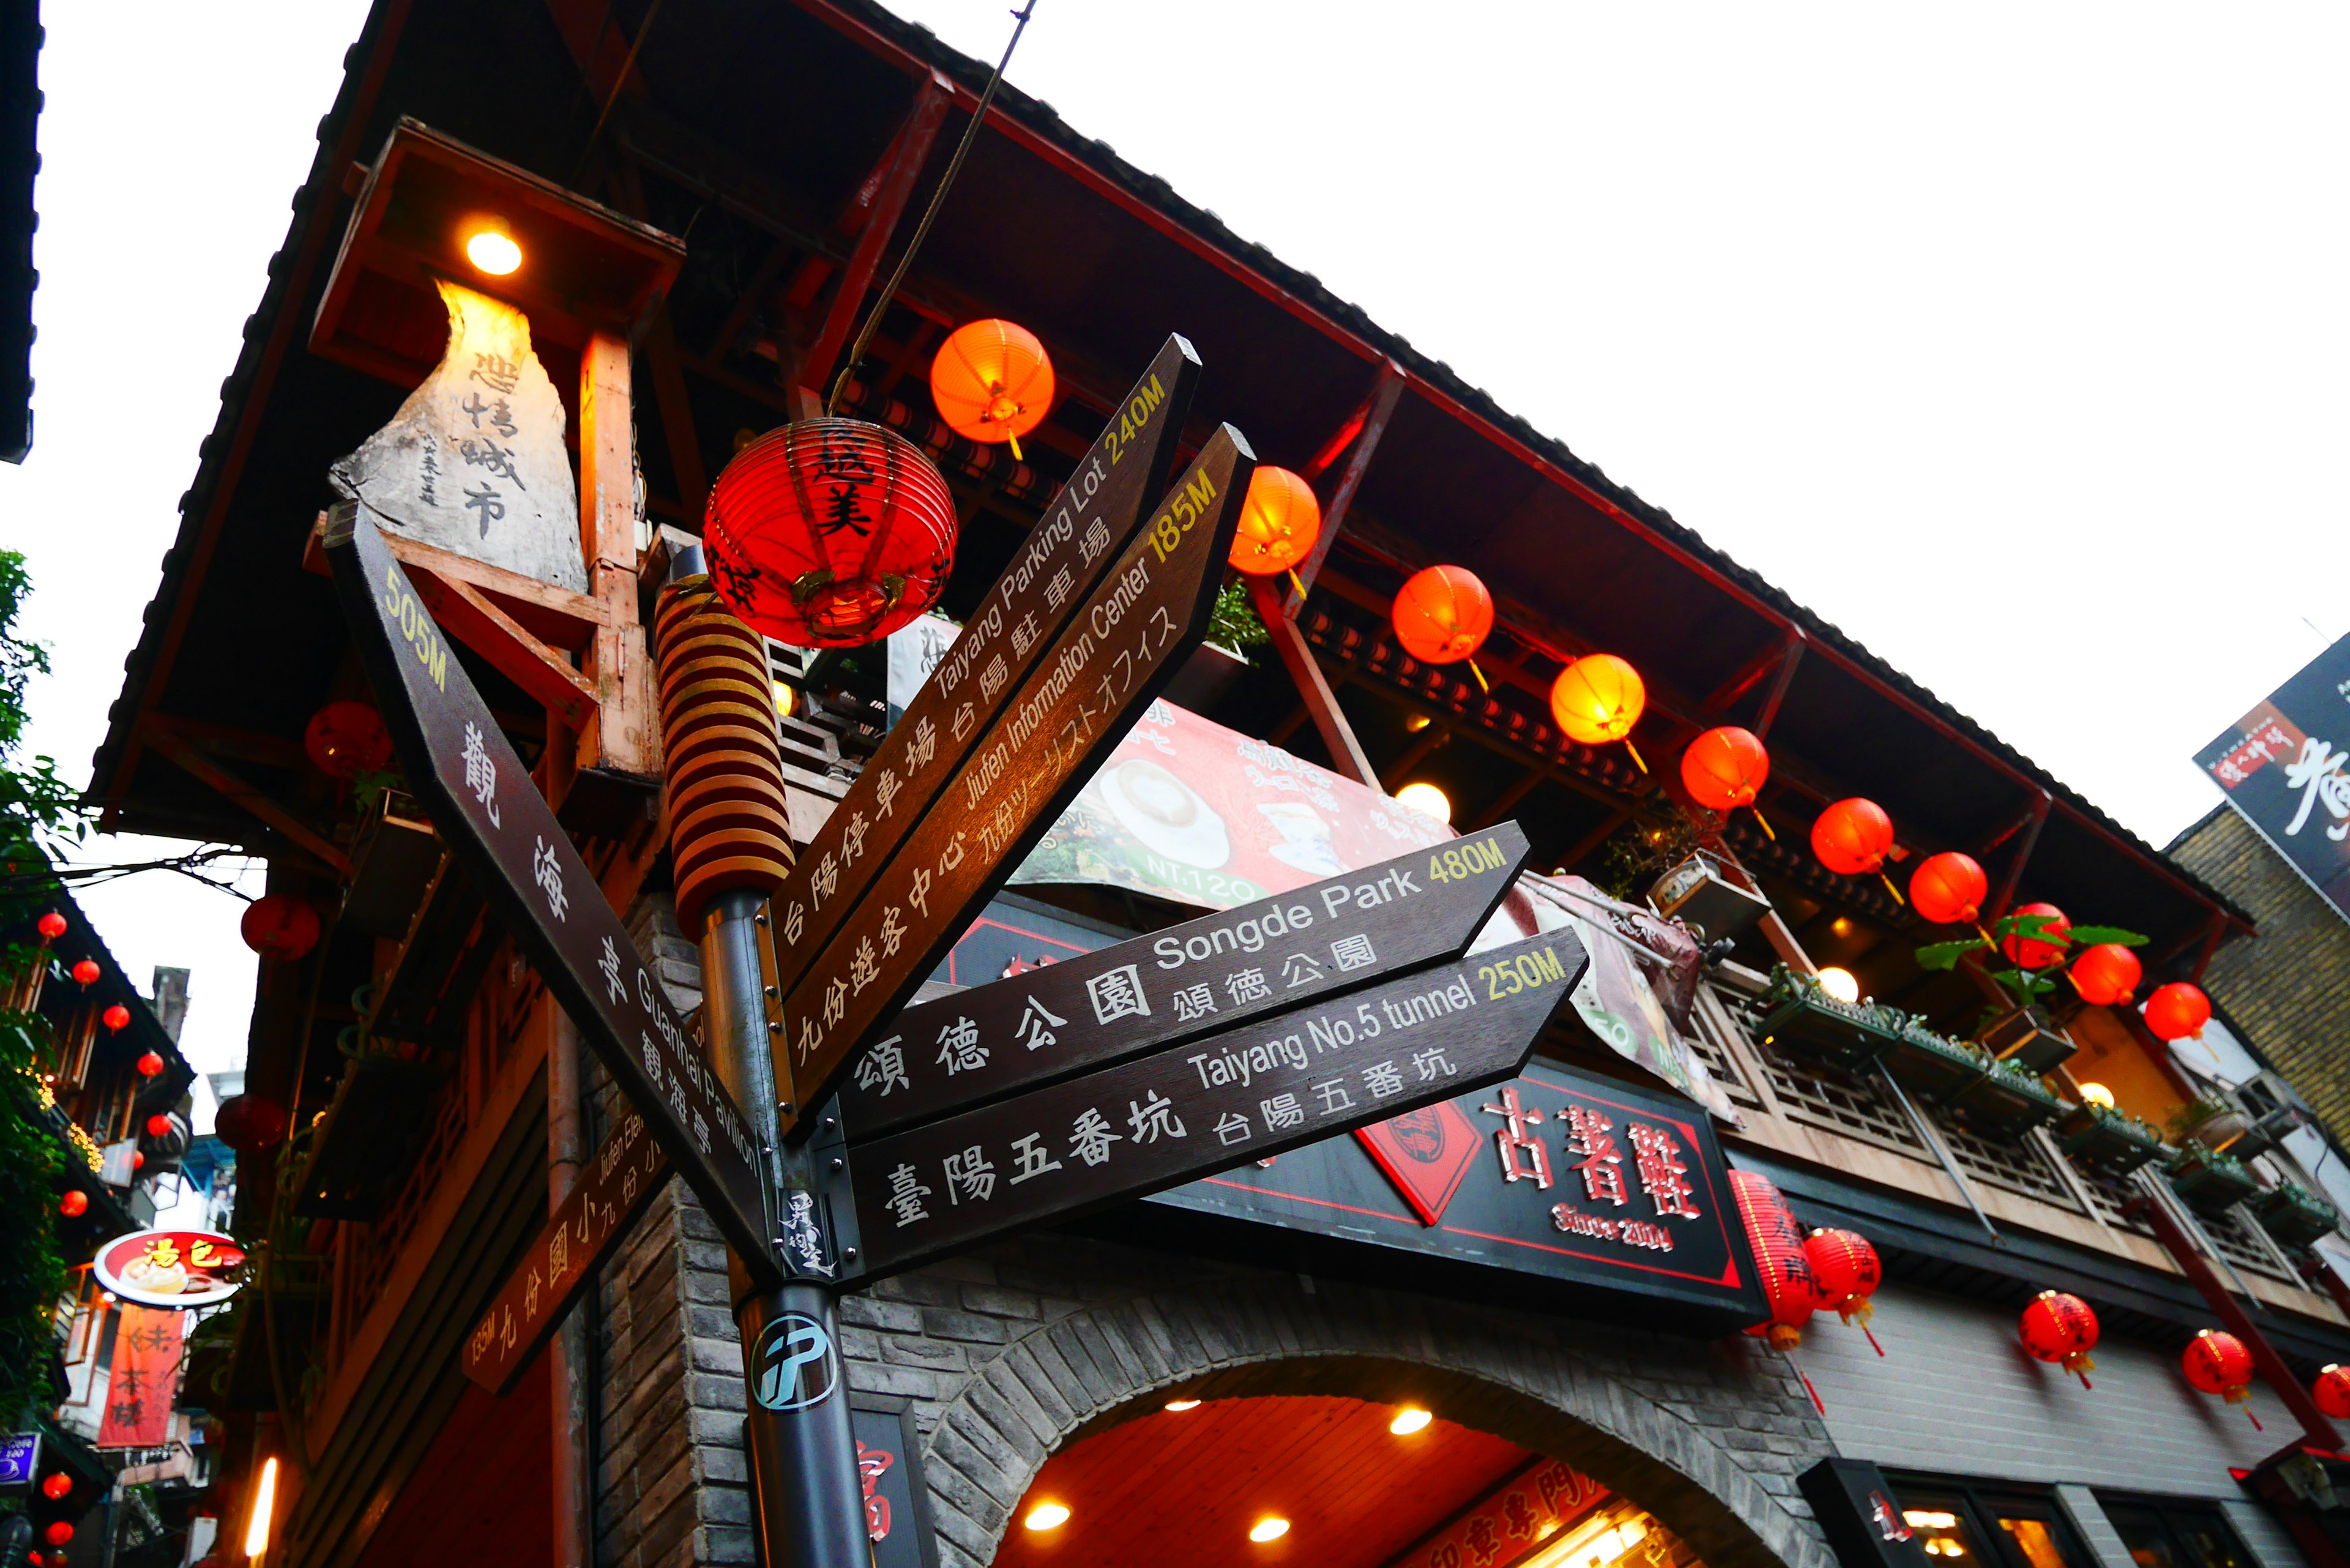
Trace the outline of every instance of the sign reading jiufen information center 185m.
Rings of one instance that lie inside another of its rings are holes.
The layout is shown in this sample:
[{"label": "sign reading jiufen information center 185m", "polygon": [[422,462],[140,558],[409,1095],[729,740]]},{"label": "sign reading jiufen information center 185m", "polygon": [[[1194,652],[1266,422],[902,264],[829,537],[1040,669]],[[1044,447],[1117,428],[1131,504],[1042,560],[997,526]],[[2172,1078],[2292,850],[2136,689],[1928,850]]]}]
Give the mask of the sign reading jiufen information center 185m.
[{"label": "sign reading jiufen information center 185m", "polygon": [[[1121,555],[1024,683],[1013,690],[962,769],[795,985],[786,986],[778,1032],[800,1107],[819,1104],[878,1023],[894,1013],[944,956],[978,909],[1083,786],[1090,757],[1122,733],[1165,686],[1204,633],[1255,460],[1237,431],[1222,426],[1165,499],[1149,526]],[[779,944],[793,941],[788,908],[776,921]]]}]

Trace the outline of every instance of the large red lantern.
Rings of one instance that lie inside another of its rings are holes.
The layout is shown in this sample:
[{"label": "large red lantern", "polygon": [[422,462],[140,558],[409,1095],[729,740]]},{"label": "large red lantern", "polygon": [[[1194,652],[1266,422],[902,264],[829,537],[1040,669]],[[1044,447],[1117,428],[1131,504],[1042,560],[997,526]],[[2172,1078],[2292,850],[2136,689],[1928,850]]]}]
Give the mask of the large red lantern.
[{"label": "large red lantern", "polygon": [[1873,1315],[1873,1293],[1882,1281],[1882,1265],[1871,1241],[1856,1232],[1838,1229],[1814,1230],[1804,1244],[1814,1278],[1820,1310],[1835,1310],[1845,1324],[1858,1323],[1879,1355],[1884,1355],[1868,1325]]},{"label": "large red lantern", "polygon": [[2043,917],[2045,923],[2037,929],[2052,940],[2043,940],[2017,931],[2005,937],[2001,949],[2011,961],[2024,969],[2040,970],[2061,961],[2068,948],[2064,937],[2069,930],[2069,920],[2054,905],[2037,901],[2022,906],[2012,912],[2014,918]]},{"label": "large red lantern", "polygon": [[2229,1333],[2203,1329],[2188,1345],[2182,1355],[2182,1370],[2189,1382],[2200,1392],[2221,1397],[2229,1403],[2246,1405],[2248,1417],[2258,1430],[2262,1428],[2257,1417],[2249,1407],[2249,1386],[2255,1371],[2251,1355],[2242,1342]]},{"label": "large red lantern", "polygon": [[1481,579],[1463,566],[1438,566],[1423,569],[1406,581],[1393,601],[1390,617],[1399,639],[1415,659],[1440,666],[1472,657],[1490,633],[1494,618],[1493,600]]},{"label": "large red lantern", "polygon": [[392,741],[377,710],[364,701],[344,701],[326,704],[310,718],[304,732],[304,751],[314,765],[332,778],[349,780],[363,773],[380,772],[390,764],[393,752]]},{"label": "large red lantern", "polygon": [[2350,1368],[2329,1363],[2320,1372],[2312,1387],[2312,1397],[2321,1412],[2331,1419],[2350,1419]]},{"label": "large red lantern", "polygon": [[164,1059],[157,1053],[151,1051],[141,1054],[134,1064],[136,1069],[140,1075],[151,1078],[158,1075],[163,1072],[166,1064]]},{"label": "large red lantern", "polygon": [[101,1022],[109,1031],[118,1032],[128,1026],[132,1017],[127,1007],[119,1002],[108,1007],[101,1015]]},{"label": "large red lantern", "polygon": [[1018,439],[1033,431],[1049,413],[1056,383],[1049,356],[1033,332],[1007,320],[987,318],[968,322],[948,337],[932,360],[931,388],[941,418],[961,436],[984,443],[1009,443],[1014,459],[1024,461]]},{"label": "large red lantern", "polygon": [[2211,1016],[2210,999],[2197,987],[2186,982],[2172,982],[2158,988],[2150,996],[2144,1011],[2145,1022],[2151,1032],[2163,1041],[2173,1041],[2199,1033]]},{"label": "large red lantern", "polygon": [[57,1207],[60,1214],[68,1218],[77,1218],[86,1213],[89,1205],[88,1194],[78,1189],[68,1189],[60,1197]]},{"label": "large red lantern", "polygon": [[85,958],[73,965],[70,971],[72,978],[86,988],[99,980],[102,971],[99,964],[93,960]]},{"label": "large red lantern", "polygon": [[1988,879],[1981,867],[1969,856],[1950,850],[1926,857],[1912,874],[1909,886],[1910,903],[1921,918],[1937,924],[1957,924],[1973,922],[1979,918],[1980,905],[1988,893]]},{"label": "large red lantern", "polygon": [[1621,741],[1644,773],[1646,766],[1628,737],[1645,710],[1645,683],[1636,669],[1623,658],[1596,652],[1575,659],[1560,671],[1550,691],[1551,712],[1564,733],[1577,744],[1596,746]]},{"label": "large red lantern", "polygon": [[215,1116],[215,1134],[230,1147],[241,1155],[252,1156],[267,1152],[283,1141],[288,1126],[286,1108],[265,1096],[248,1092],[222,1101]]},{"label": "large red lantern", "polygon": [[1733,1191],[1771,1309],[1771,1318],[1746,1330],[1783,1352],[1800,1346],[1803,1328],[1820,1303],[1820,1294],[1799,1224],[1777,1188],[1764,1177],[1751,1171],[1734,1170],[1730,1174]]},{"label": "large red lantern", "polygon": [[2141,963],[2128,947],[2114,943],[2103,943],[2087,948],[2075,957],[2069,968],[2070,978],[2084,1001],[2095,1005],[2110,1005],[2129,1002],[2142,978]]},{"label": "large red lantern", "polygon": [[41,1490],[44,1496],[52,1501],[62,1500],[72,1490],[74,1483],[72,1476],[65,1471],[54,1471],[41,1480]]},{"label": "large red lantern", "polygon": [[43,914],[36,923],[36,929],[45,941],[53,940],[64,934],[68,928],[68,923],[64,917],[54,910]]},{"label": "large red lantern", "polygon": [[1229,557],[1230,566],[1247,576],[1274,576],[1292,571],[1310,555],[1319,533],[1321,516],[1318,500],[1305,479],[1285,469],[1263,464],[1253,471]]},{"label": "large red lantern", "polygon": [[711,490],[703,542],[712,581],[730,610],[768,638],[796,647],[843,648],[868,644],[912,621],[937,602],[952,571],[957,524],[953,502],[942,477],[920,450],[890,430],[858,421],[822,418],[786,424],[748,443],[729,463]]},{"label": "large red lantern", "polygon": [[320,934],[320,920],[315,909],[305,900],[283,893],[265,895],[251,903],[240,919],[240,935],[246,945],[259,955],[280,962],[301,959],[315,945]]},{"label": "large red lantern", "polygon": [[[1721,726],[1700,733],[1683,752],[1680,772],[1685,788],[1700,805],[1725,814],[1740,807],[1753,807],[1769,773],[1769,756],[1759,738],[1739,726]],[[1755,816],[1771,836],[1776,837],[1758,810]]]},{"label": "large red lantern", "polygon": [[2095,1366],[2088,1353],[2097,1343],[2101,1328],[2093,1309],[2076,1295],[2045,1290],[2023,1309],[2019,1324],[2020,1338],[2028,1354],[2043,1362],[2059,1365],[2080,1378],[2085,1389],[2091,1386],[2085,1374]]},{"label": "large red lantern", "polygon": [[1836,801],[1823,810],[1813,825],[1811,841],[1816,857],[1830,871],[1847,876],[1878,873],[1895,838],[1889,816],[1876,803],[1858,796]]},{"label": "large red lantern", "polygon": [[50,1545],[62,1546],[71,1540],[75,1532],[73,1524],[65,1521],[57,1521],[47,1525],[44,1534]]}]

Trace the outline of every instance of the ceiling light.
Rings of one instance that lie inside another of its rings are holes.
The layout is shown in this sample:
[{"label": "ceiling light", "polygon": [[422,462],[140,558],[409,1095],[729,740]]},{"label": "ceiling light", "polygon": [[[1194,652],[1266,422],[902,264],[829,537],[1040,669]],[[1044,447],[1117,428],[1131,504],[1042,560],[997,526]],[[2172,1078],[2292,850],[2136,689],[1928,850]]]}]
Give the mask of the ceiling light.
[{"label": "ceiling light", "polygon": [[1433,1420],[1432,1414],[1425,1409],[1408,1406],[1399,1411],[1391,1422],[1389,1429],[1392,1434],[1399,1436],[1412,1435],[1428,1428]]},{"label": "ceiling light", "polygon": [[1071,1510],[1064,1504],[1054,1501],[1046,1501],[1039,1504],[1029,1511],[1024,1521],[1026,1529],[1037,1532],[1053,1530],[1066,1522],[1071,1517]]},{"label": "ceiling light", "polygon": [[1198,1407],[1202,1402],[1197,1398],[1181,1398],[1168,1402],[1164,1407],[1167,1411],[1179,1413]]},{"label": "ceiling light", "polygon": [[1434,784],[1422,782],[1408,784],[1393,796],[1399,805],[1448,825],[1451,822],[1451,810],[1448,796]]},{"label": "ceiling light", "polygon": [[1405,726],[1407,732],[1417,733],[1428,728],[1431,722],[1430,717],[1425,714],[1415,714],[1406,720]]},{"label": "ceiling light", "polygon": [[1276,1540],[1286,1534],[1290,1529],[1290,1521],[1275,1516],[1268,1516],[1257,1521],[1249,1531],[1249,1539],[1253,1542],[1263,1543]]},{"label": "ceiling light", "polygon": [[2116,1102],[2111,1090],[2101,1083],[2092,1082],[2082,1082],[2076,1086],[2083,1101],[2108,1109],[2115,1109]]},{"label": "ceiling light", "polygon": [[478,270],[493,275],[503,276],[515,273],[522,264],[522,251],[511,236],[499,228],[483,227],[467,236],[464,248],[468,259]]},{"label": "ceiling light", "polygon": [[1839,967],[1829,967],[1818,971],[1816,978],[1821,987],[1828,995],[1846,1003],[1856,1003],[1860,994],[1858,981],[1851,972]]},{"label": "ceiling light", "polygon": [[1851,920],[1847,917],[1838,916],[1831,923],[1831,929],[1834,934],[1839,937],[1848,936],[1853,929]]}]

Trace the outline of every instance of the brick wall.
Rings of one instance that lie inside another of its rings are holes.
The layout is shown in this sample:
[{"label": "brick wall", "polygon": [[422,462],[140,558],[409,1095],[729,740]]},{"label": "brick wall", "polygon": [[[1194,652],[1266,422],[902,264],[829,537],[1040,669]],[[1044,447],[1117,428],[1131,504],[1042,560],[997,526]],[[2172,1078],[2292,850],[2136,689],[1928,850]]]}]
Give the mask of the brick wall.
[{"label": "brick wall", "polygon": [[2350,1065],[2340,1047],[2350,1036],[2350,921],[2317,893],[2235,813],[2223,805],[2176,839],[2168,852],[2182,865],[2252,912],[2260,935],[2229,941],[2216,953],[2201,982],[2205,990],[2321,1115],[2337,1137],[2350,1137]]}]

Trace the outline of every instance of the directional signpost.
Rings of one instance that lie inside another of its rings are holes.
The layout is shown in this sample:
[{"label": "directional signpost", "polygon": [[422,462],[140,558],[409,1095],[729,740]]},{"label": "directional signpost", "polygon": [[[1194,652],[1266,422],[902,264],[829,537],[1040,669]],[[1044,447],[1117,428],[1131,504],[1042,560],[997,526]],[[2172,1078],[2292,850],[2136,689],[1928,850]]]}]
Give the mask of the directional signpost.
[{"label": "directional signpost", "polygon": [[1510,822],[1431,851],[1422,850],[991,984],[904,1009],[860,1057],[839,1094],[839,1113],[852,1140],[868,1139],[1199,1035],[1217,1033],[1462,954],[1513,883],[1529,850],[1523,833]]},{"label": "directional signpost", "polygon": [[[965,929],[971,911],[984,903],[1087,780],[1087,763],[1103,745],[1114,743],[1164,688],[1204,634],[1255,460],[1237,430],[1220,427],[1139,535],[1128,545],[1023,681],[1000,688],[1000,704],[977,721],[981,740],[934,805],[784,994],[778,1038],[801,1106],[819,1105],[875,1025],[902,1006]],[[790,906],[779,904],[777,944],[795,943]]]},{"label": "directional signpost", "polygon": [[339,595],[406,775],[443,840],[478,882],[511,934],[647,1122],[648,1130],[695,1191],[755,1280],[778,1279],[767,1219],[768,1165],[737,1109],[497,724],[374,524],[348,502],[331,514],[323,540]]},{"label": "directional signpost", "polygon": [[1582,975],[1588,960],[1573,935],[1559,930],[1347,992],[937,1121],[860,1143],[851,1125],[847,1176],[853,1196],[859,1277],[892,1272],[1020,1229],[1071,1218],[1395,1116],[1516,1075]]}]

